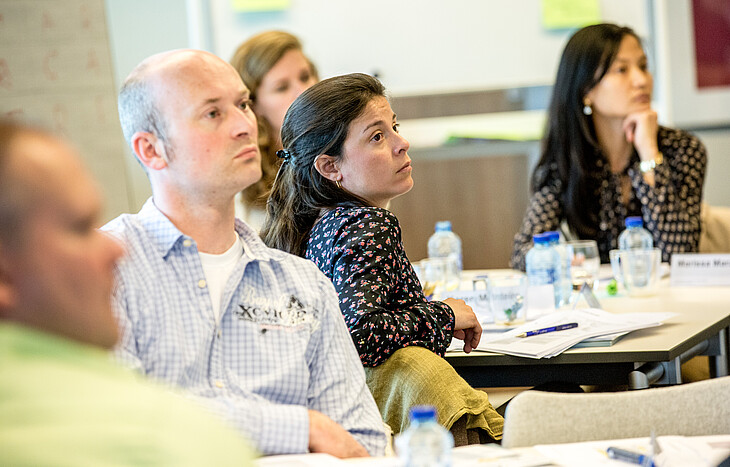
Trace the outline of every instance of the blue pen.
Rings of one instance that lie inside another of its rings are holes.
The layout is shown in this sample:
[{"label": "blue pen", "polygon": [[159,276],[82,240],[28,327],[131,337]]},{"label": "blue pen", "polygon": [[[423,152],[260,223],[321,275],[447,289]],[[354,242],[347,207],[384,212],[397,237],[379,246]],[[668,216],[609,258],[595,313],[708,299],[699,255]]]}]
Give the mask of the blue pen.
[{"label": "blue pen", "polygon": [[625,462],[648,467],[654,467],[654,464],[650,456],[615,447],[609,447],[606,452],[609,458]]},{"label": "blue pen", "polygon": [[559,325],[526,332],[518,335],[515,337],[527,337],[546,333],[565,330],[574,328],[578,327],[578,323],[568,323]]}]

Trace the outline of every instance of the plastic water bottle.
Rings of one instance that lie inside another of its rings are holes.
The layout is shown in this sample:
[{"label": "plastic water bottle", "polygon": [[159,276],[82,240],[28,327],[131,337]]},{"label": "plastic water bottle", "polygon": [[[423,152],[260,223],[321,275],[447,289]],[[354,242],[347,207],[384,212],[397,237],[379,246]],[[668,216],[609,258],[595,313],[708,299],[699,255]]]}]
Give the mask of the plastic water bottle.
[{"label": "plastic water bottle", "polygon": [[560,257],[558,252],[549,244],[553,234],[549,232],[533,235],[533,248],[529,250],[526,256],[526,270],[529,286],[544,285],[551,285],[554,287],[556,302],[556,307],[560,300],[560,285],[559,281],[560,263]]},{"label": "plastic water bottle", "polygon": [[627,217],[625,220],[626,229],[619,235],[618,241],[620,250],[641,249],[648,249],[653,248],[653,240],[652,236],[647,230],[643,228],[643,222],[641,217],[635,216],[637,217]]},{"label": "plastic water bottle", "polygon": [[458,272],[462,272],[462,254],[461,239],[452,230],[451,221],[438,221],[435,226],[435,233],[428,239],[428,256],[432,258],[443,257],[454,257],[457,263]]},{"label": "plastic water bottle", "polygon": [[[626,229],[619,235],[619,249],[624,250],[643,250],[653,248],[653,239],[651,235],[647,230],[643,228],[643,222],[641,217],[627,217],[625,220]],[[634,255],[630,260],[629,269],[631,276],[629,279],[635,287],[643,287],[647,285],[650,279],[650,265],[646,264],[646,258],[642,255]]]},{"label": "plastic water bottle", "polygon": [[558,253],[559,257],[557,276],[557,281],[555,289],[555,304],[556,308],[569,304],[572,293],[571,261],[564,244],[560,242],[561,238],[559,232],[555,231],[546,232],[549,236],[549,244]]},{"label": "plastic water bottle", "polygon": [[454,445],[453,437],[449,431],[436,422],[436,409],[432,406],[413,406],[409,412],[410,424],[408,429],[396,437],[395,443],[398,456],[403,463],[404,467],[444,467],[451,466],[451,451]]}]

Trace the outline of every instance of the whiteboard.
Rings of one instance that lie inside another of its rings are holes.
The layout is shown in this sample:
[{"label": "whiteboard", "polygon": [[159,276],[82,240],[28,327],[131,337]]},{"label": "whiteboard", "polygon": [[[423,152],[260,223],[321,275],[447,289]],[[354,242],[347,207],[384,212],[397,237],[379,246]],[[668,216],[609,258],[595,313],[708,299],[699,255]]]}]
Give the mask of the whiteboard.
[{"label": "whiteboard", "polygon": [[[562,48],[574,30],[549,31],[542,26],[541,0],[370,0],[364,2],[321,0],[291,0],[289,8],[280,12],[249,13],[234,11],[231,0],[208,0],[209,18],[207,35],[210,50],[225,59],[230,59],[238,45],[250,36],[267,29],[283,29],[300,37],[307,53],[317,65],[323,77],[352,72],[377,73],[391,93],[395,95],[421,94],[471,89],[508,88],[519,86],[549,84],[553,82]],[[649,15],[646,1],[630,0],[600,0],[602,20],[631,26],[642,36],[648,36]]]}]

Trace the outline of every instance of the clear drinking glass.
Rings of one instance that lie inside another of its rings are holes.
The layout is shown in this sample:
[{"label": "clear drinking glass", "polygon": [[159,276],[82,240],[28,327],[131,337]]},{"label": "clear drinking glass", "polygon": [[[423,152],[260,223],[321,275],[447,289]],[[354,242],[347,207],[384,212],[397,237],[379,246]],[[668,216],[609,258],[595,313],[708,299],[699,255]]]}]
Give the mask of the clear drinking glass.
[{"label": "clear drinking glass", "polygon": [[661,251],[658,247],[649,249],[611,250],[609,255],[614,276],[618,283],[622,285],[627,291],[630,296],[648,296],[656,293],[656,288],[659,276],[659,271],[661,263]]},{"label": "clear drinking glass", "polygon": [[570,260],[570,269],[573,292],[574,294],[578,292],[585,282],[591,289],[597,286],[600,264],[600,258],[596,240],[575,240],[566,243],[566,252],[567,256]]},{"label": "clear drinking glass", "polygon": [[427,258],[413,264],[414,268],[423,288],[425,296],[429,300],[436,300],[441,299],[446,292],[458,289],[460,284],[460,275],[456,258],[450,257],[444,257],[442,258]]},{"label": "clear drinking glass", "polygon": [[505,274],[496,273],[487,275],[488,294],[490,307],[495,323],[508,325],[517,324],[524,322],[526,309],[524,306],[527,290],[527,282],[526,275],[518,272]]},{"label": "clear drinking glass", "polygon": [[497,324],[512,325],[519,324],[525,321],[526,311],[527,278],[525,274],[518,271],[510,272],[493,272],[486,275],[478,275],[472,279],[473,290],[479,290],[479,282],[484,284],[483,290],[487,291],[488,306],[493,322]]}]

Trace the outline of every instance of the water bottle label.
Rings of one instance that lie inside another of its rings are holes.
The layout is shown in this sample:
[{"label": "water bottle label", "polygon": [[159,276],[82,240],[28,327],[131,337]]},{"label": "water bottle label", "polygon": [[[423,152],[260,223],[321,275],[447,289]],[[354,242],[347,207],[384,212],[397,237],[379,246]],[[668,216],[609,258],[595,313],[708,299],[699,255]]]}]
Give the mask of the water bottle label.
[{"label": "water bottle label", "polygon": [[535,285],[548,284],[555,284],[558,278],[557,270],[554,268],[546,269],[527,269],[528,280],[531,284]]},{"label": "water bottle label", "polygon": [[619,236],[618,242],[619,244],[619,249],[625,250],[632,249],[649,249],[653,247],[653,238],[649,231],[641,227],[631,227],[624,230]]}]

